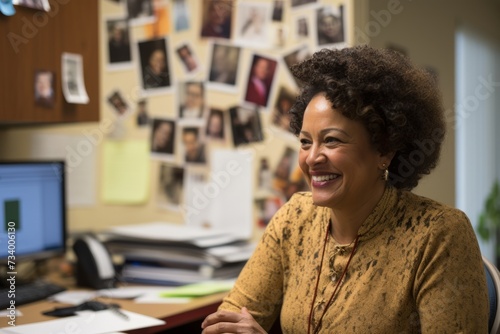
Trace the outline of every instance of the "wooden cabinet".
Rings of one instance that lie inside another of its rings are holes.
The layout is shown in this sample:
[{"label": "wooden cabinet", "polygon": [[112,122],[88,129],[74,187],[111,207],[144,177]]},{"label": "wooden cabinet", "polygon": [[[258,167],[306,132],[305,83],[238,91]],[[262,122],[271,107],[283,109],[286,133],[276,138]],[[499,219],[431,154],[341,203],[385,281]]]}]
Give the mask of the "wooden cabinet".
[{"label": "wooden cabinet", "polygon": [[[46,12],[15,5],[16,13],[13,17],[0,15],[0,30],[2,37],[0,43],[0,125],[15,124],[44,124],[99,121],[99,39],[98,4],[97,0],[50,0],[51,12]],[[61,81],[61,58],[63,52],[80,54],[83,59],[84,80],[89,99],[89,104],[73,104],[67,103],[62,92]],[[55,99],[52,108],[35,104],[34,81],[36,70],[47,70],[55,73]]]}]

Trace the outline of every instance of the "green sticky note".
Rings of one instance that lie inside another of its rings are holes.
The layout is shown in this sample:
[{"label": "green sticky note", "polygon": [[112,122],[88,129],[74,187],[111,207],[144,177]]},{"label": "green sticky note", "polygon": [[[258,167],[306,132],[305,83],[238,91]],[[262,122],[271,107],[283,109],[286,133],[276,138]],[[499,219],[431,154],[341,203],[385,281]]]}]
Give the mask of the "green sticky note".
[{"label": "green sticky note", "polygon": [[160,297],[199,297],[225,291],[229,291],[234,285],[234,281],[208,281],[210,282],[205,282],[185,285],[171,290],[160,293]]},{"label": "green sticky note", "polygon": [[[17,230],[21,229],[20,228],[20,202],[17,198],[16,200],[5,200],[4,203],[4,219],[5,217],[4,225],[5,231],[7,231],[9,227],[13,227]],[[10,224],[8,223],[14,223],[14,225]]]}]

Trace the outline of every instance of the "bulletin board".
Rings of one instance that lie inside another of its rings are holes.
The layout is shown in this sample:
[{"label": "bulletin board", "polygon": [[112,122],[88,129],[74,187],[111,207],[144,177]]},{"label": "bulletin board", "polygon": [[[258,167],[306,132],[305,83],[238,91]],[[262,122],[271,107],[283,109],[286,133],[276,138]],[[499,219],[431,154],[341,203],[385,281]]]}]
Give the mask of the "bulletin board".
[{"label": "bulletin board", "polygon": [[[95,122],[99,120],[99,67],[98,4],[97,0],[86,1],[46,0],[42,2],[50,5],[50,10],[19,5],[14,6],[15,14],[11,16],[0,15],[0,29],[2,36],[0,43],[0,72],[2,76],[0,83],[0,125],[39,124],[48,124],[86,122]],[[68,102],[63,95],[62,78],[62,56],[65,53],[75,54],[82,58],[82,75],[89,100],[84,103]],[[42,72],[49,74],[53,92],[49,102],[38,99],[35,86],[36,78],[43,78]]]},{"label": "bulletin board", "polygon": [[[170,213],[178,213],[180,222],[186,222],[186,205],[197,208],[204,194],[208,203],[217,196],[216,187],[223,188],[224,180],[216,180],[215,157],[222,158],[219,150],[251,151],[251,159],[246,160],[252,170],[251,196],[256,226],[264,228],[272,215],[295,191],[308,190],[297,164],[298,140],[290,131],[288,111],[299,89],[289,70],[291,65],[306,58],[320,48],[341,48],[349,45],[352,23],[352,0],[262,0],[258,1],[228,0],[104,0],[100,17],[102,84],[102,120],[113,121],[114,130],[108,134],[107,150],[115,152],[125,149],[123,143],[137,141],[147,143],[148,159],[153,166],[147,204]],[[247,197],[236,191],[227,201],[223,210],[238,208]],[[197,223],[208,226],[213,223],[200,219]],[[241,222],[236,218],[227,223],[235,225]],[[107,204],[113,204],[113,198],[107,197]],[[117,201],[122,192],[114,197]]]}]

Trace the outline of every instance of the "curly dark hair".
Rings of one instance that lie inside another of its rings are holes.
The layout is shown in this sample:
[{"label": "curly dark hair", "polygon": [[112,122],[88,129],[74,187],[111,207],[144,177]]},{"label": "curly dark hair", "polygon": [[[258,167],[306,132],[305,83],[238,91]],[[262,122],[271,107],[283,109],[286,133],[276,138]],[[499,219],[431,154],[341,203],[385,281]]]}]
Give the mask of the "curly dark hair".
[{"label": "curly dark hair", "polygon": [[389,183],[397,188],[412,190],[422,176],[428,174],[438,163],[441,146],[445,133],[444,109],[442,104],[441,95],[434,78],[429,72],[413,65],[408,58],[395,51],[387,49],[376,49],[365,45],[335,50],[323,49],[317,52],[307,59],[290,67],[291,72],[301,84],[301,91],[290,111],[291,117],[290,128],[297,137],[301,130],[304,113],[308,104],[315,95],[323,92],[334,108],[350,119],[361,122],[370,134],[371,142],[378,151],[383,154],[394,152],[394,156],[389,167]]}]

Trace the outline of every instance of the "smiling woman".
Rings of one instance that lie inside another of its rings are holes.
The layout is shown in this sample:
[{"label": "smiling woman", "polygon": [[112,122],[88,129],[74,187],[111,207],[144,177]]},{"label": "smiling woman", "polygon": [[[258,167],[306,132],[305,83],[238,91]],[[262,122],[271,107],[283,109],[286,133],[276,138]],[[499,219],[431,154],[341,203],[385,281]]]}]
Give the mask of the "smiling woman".
[{"label": "smiling woman", "polygon": [[309,183],[311,191],[296,193],[272,218],[254,254],[241,273],[235,285],[216,313],[208,316],[202,324],[203,333],[265,333],[279,316],[283,333],[455,333],[459,332],[486,333],[488,320],[488,300],[486,282],[479,246],[469,220],[463,212],[411,192],[423,175],[428,174],[436,166],[445,129],[440,95],[431,76],[394,51],[376,49],[366,46],[322,51],[290,68],[295,77],[303,83],[302,90],[291,110],[291,128],[300,140],[299,164]]},{"label": "smiling woman", "polygon": [[[369,133],[361,123],[349,119],[340,112],[332,108],[331,102],[327,99],[324,93],[319,93],[312,98],[305,111],[300,135],[301,149],[299,155],[299,164],[312,189],[312,200],[315,205],[335,207],[351,206],[353,210],[357,210],[360,203],[366,203],[367,210],[373,208],[384,192],[385,182],[380,182],[384,165],[388,166],[393,154],[382,155],[371,145]],[[355,236],[363,220],[359,219],[347,226]],[[334,235],[338,241],[342,242],[342,235]],[[357,211],[365,217],[370,212]],[[346,243],[350,243],[350,236],[346,236]],[[369,188],[373,191],[365,191]],[[333,234],[339,234],[340,230]]]}]

